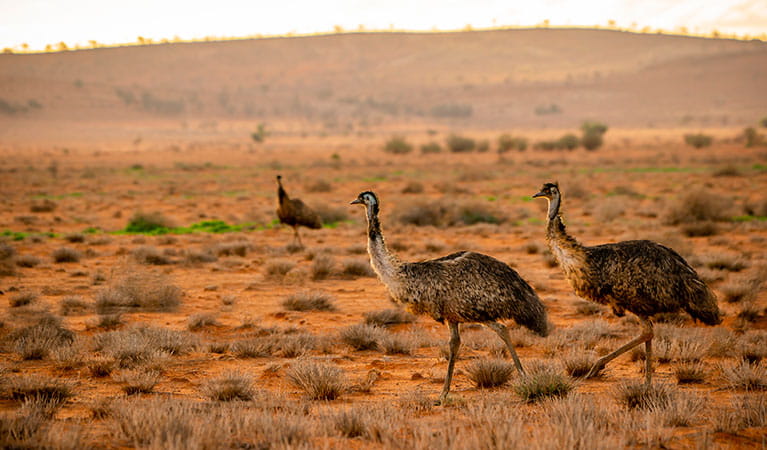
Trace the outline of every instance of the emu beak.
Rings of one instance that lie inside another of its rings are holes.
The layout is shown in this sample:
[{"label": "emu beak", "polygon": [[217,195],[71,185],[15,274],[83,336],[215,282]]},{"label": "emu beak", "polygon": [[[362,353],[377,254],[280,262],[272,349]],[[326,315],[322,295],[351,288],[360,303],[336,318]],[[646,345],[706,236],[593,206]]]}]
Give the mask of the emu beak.
[{"label": "emu beak", "polygon": [[540,192],[539,192],[533,195],[532,198],[537,198],[546,196],[545,195],[542,191]]},{"label": "emu beak", "polygon": [[350,205],[356,204],[360,204],[364,203],[358,198],[356,199],[351,202],[350,201]]}]

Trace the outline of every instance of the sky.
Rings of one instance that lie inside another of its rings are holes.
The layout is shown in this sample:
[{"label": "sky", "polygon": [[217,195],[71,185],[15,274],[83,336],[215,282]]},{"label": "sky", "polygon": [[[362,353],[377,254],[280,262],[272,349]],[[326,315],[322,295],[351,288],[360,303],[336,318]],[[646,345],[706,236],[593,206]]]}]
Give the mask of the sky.
[{"label": "sky", "polygon": [[684,27],[691,33],[708,34],[717,29],[720,33],[755,36],[767,34],[767,0],[498,0],[175,0],[0,0],[0,48],[21,49],[24,43],[31,50],[43,50],[47,44],[56,45],[63,41],[70,47],[77,45],[88,47],[91,40],[108,45],[135,42],[139,36],[155,40],[179,38],[186,40],[213,37],[241,37],[259,35],[303,34],[333,31],[336,26],[348,31],[360,29],[373,30],[387,29],[428,31],[464,29],[468,24],[475,29],[502,26],[535,26],[547,20],[551,26],[607,26],[610,20],[618,27],[640,29],[647,27],[674,32]]}]

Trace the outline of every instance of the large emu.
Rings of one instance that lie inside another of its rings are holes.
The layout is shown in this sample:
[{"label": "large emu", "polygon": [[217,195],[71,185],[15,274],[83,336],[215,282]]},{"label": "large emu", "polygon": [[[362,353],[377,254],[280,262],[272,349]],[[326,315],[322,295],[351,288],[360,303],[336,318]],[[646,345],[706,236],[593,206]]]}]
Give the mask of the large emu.
[{"label": "large emu", "polygon": [[644,329],[641,335],[613,352],[600,358],[585,377],[593,377],[602,370],[606,364],[627,351],[644,342],[646,349],[646,385],[651,386],[652,370],[652,349],[653,327],[651,316],[658,313],[684,311],[708,325],[715,325],[722,322],[715,295],[698,276],[694,269],[675,251],[662,245],[646,240],[634,240],[594,246],[584,246],[568,234],[559,212],[562,199],[557,183],[546,183],[534,198],[542,197],[548,199],[548,209],[546,239],[550,249],[577,295],[592,301],[610,306],[617,316],[623,316],[626,310],[636,315],[642,323]]},{"label": "large emu", "polygon": [[464,251],[455,253],[436,259],[412,263],[402,262],[387,249],[380,227],[378,198],[372,191],[361,192],[351,204],[362,204],[366,206],[368,226],[368,249],[373,269],[388,289],[394,301],[403,304],[414,313],[428,315],[442,324],[447,321],[450,331],[448,367],[443,389],[437,403],[444,403],[450,389],[453,371],[460,345],[459,323],[474,322],[481,323],[496,332],[506,345],[519,373],[524,375],[524,371],[511,342],[507,327],[497,321],[510,318],[542,336],[547,335],[548,325],[545,308],[532,288],[512,269],[501,261],[482,254]]},{"label": "large emu", "polygon": [[310,208],[299,199],[290,199],[283,187],[281,181],[281,175],[277,175],[278,191],[278,204],[277,215],[281,223],[291,226],[294,231],[294,242],[297,240],[300,247],[303,247],[298,230],[299,225],[313,229],[318,229],[322,227],[322,221],[319,215]]}]

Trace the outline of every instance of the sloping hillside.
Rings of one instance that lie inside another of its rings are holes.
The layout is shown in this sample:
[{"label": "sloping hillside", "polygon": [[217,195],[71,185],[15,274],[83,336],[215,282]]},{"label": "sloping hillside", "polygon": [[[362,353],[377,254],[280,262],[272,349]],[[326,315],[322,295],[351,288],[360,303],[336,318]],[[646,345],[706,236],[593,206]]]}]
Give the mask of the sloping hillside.
[{"label": "sloping hillside", "polygon": [[533,29],[450,33],[376,33],[109,48],[37,55],[0,55],[0,134],[34,121],[40,124],[52,121],[108,122],[166,120],[288,120],[331,132],[404,123],[441,123],[472,128],[557,127],[573,126],[588,117],[604,120],[615,126],[636,127],[694,125],[732,125],[751,122],[765,114],[767,102],[767,44],[755,40],[750,42],[579,29]]}]

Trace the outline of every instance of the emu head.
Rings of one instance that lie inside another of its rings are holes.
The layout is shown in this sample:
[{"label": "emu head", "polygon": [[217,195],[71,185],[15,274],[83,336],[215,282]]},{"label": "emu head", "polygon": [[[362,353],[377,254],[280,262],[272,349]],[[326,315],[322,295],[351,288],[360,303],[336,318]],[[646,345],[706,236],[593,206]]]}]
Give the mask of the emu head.
[{"label": "emu head", "polygon": [[377,215],[379,211],[379,202],[377,197],[375,193],[371,191],[365,191],[360,193],[357,198],[349,204],[361,204],[365,205],[369,215],[370,214]]},{"label": "emu head", "polygon": [[560,197],[559,187],[557,182],[552,183],[545,183],[539,192],[531,196],[534,198],[544,197],[550,201],[556,197]]}]

